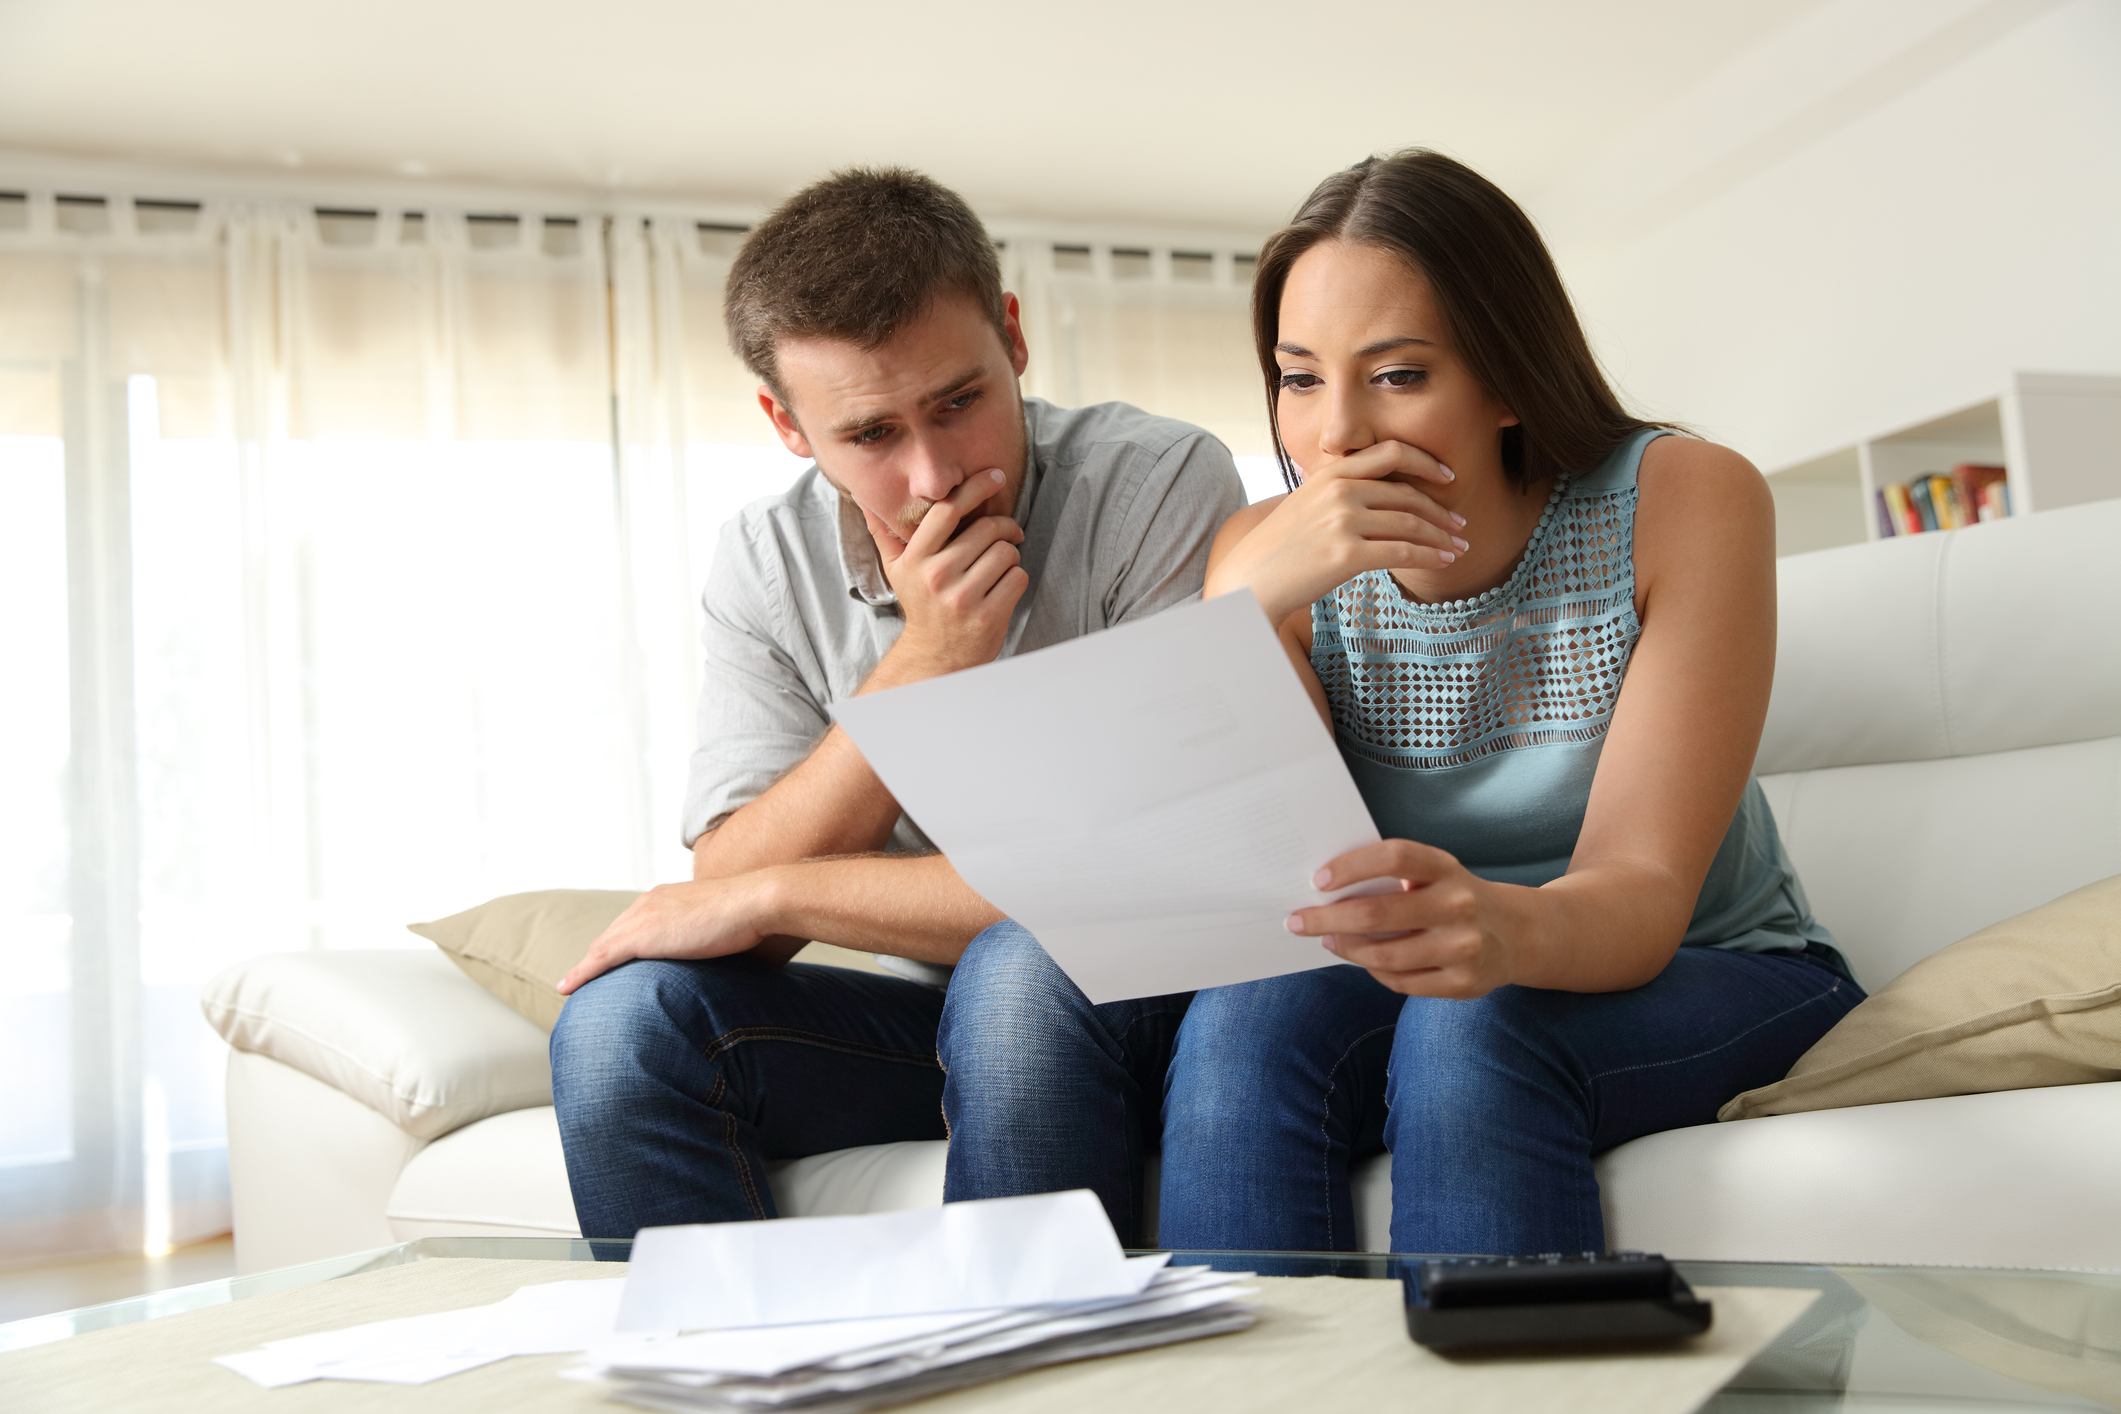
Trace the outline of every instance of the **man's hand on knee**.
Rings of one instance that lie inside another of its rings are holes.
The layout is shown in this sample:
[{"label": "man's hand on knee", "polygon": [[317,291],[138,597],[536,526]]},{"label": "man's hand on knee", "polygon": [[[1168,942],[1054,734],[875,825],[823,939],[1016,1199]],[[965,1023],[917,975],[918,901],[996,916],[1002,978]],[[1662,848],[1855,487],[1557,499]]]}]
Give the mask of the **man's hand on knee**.
[{"label": "man's hand on knee", "polygon": [[566,996],[601,974],[635,958],[706,959],[749,951],[769,935],[764,923],[770,885],[766,870],[726,877],[660,885],[641,895],[592,943],[585,957],[558,983],[557,992]]}]

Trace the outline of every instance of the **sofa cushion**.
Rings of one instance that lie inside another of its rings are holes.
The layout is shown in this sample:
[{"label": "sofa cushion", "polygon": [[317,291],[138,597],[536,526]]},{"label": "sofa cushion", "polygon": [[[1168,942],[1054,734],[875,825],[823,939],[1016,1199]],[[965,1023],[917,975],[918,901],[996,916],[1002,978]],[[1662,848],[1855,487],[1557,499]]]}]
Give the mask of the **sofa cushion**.
[{"label": "sofa cushion", "polygon": [[435,951],[412,950],[287,953],[258,957],[225,970],[206,984],[201,1003],[209,1024],[235,1049],[265,1055],[330,1085],[373,1109],[415,1138],[433,1139],[486,1116],[551,1102],[547,1035],[470,980]]},{"label": "sofa cushion", "polygon": [[1608,1246],[1698,1260],[2121,1269],[2121,1082],[1949,1097],[1694,1126],[1645,1136],[1601,1155],[1597,1161]]},{"label": "sofa cushion", "polygon": [[495,1115],[463,1127],[426,1146],[406,1164],[387,1200],[385,1216],[395,1237],[403,1242],[429,1236],[540,1236],[573,1237],[579,1234],[554,1108],[546,1105]]},{"label": "sofa cushion", "polygon": [[505,896],[440,920],[409,925],[411,931],[434,942],[464,973],[523,1016],[550,1033],[565,1002],[554,987],[585,955],[591,942],[639,896],[631,891],[546,890]]},{"label": "sofa cushion", "polygon": [[1797,1061],[1785,1079],[1737,1096],[1718,1112],[1722,1120],[1957,1095],[2121,1079],[2121,876],[2115,876],[1980,931],[1918,963],[1852,1011]]}]

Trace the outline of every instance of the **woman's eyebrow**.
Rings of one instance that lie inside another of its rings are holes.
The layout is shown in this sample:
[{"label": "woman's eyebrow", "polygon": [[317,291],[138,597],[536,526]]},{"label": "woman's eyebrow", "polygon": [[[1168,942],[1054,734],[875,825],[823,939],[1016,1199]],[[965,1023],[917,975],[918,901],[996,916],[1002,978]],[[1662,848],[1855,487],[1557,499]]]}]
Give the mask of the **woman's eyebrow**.
[{"label": "woman's eyebrow", "polygon": [[[1371,357],[1407,346],[1437,347],[1435,342],[1418,336],[1408,335],[1398,335],[1376,341],[1357,350],[1357,357]],[[1283,341],[1275,344],[1275,351],[1295,357],[1306,358],[1318,357],[1312,351],[1294,343]]]},{"label": "woman's eyebrow", "polygon": [[1417,345],[1428,347],[1435,347],[1434,342],[1417,336],[1403,335],[1391,337],[1371,343],[1358,350],[1358,357],[1369,357],[1385,353],[1404,346]]}]

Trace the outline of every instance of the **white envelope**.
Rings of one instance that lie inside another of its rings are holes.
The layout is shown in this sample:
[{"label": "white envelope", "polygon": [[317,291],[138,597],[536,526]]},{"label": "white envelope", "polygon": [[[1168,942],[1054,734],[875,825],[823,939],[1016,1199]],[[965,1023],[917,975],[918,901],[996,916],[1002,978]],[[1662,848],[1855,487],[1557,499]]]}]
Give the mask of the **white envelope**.
[{"label": "white envelope", "polygon": [[1098,1199],[1086,1189],[1060,1193],[953,1203],[938,1208],[877,1214],[648,1228],[637,1233],[616,1324],[618,1331],[709,1330],[1050,1304],[1132,1294],[1154,1279],[1153,1266],[1128,1263]]}]

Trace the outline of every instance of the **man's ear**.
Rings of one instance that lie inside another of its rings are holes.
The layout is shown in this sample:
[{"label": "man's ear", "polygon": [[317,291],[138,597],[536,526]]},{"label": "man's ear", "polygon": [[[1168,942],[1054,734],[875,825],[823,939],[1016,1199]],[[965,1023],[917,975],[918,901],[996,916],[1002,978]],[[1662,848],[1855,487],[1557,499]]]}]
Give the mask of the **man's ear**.
[{"label": "man's ear", "polygon": [[1028,367],[1028,347],[1022,331],[1019,300],[1015,293],[1004,294],[1004,319],[1005,341],[1008,345],[1013,373],[1020,378]]},{"label": "man's ear", "polygon": [[757,397],[783,446],[794,456],[815,460],[815,455],[793,415],[792,408],[781,400],[768,385],[761,385],[757,391]]}]

